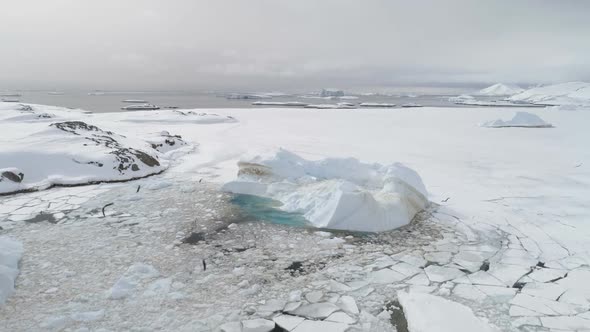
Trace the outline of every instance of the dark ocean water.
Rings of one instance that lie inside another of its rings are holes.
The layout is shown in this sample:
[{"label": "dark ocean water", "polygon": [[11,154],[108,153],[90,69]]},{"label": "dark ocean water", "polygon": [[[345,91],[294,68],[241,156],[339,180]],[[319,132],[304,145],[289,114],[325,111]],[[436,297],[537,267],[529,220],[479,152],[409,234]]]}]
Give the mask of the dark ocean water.
[{"label": "dark ocean water", "polygon": [[19,102],[59,106],[73,108],[78,108],[95,112],[115,112],[122,111],[120,107],[129,106],[122,100],[131,99],[140,99],[164,108],[168,107],[189,108],[244,108],[267,107],[272,106],[256,106],[251,104],[256,101],[284,102],[295,101],[313,104],[334,104],[340,102],[346,102],[356,104],[364,102],[389,103],[400,106],[407,103],[415,103],[425,106],[448,107],[462,107],[447,101],[450,96],[428,95],[411,97],[405,96],[358,96],[358,99],[335,99],[329,100],[317,98],[306,98],[297,95],[289,96],[283,96],[257,100],[249,99],[228,99],[223,94],[190,92],[107,92],[97,95],[92,95],[87,92],[64,92],[57,95],[46,92],[26,92],[20,92]]}]

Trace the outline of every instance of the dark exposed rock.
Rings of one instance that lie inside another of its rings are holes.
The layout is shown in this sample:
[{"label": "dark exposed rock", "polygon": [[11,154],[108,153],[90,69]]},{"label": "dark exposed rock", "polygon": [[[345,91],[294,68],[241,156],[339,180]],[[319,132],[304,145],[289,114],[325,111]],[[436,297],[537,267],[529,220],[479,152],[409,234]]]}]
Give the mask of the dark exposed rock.
[{"label": "dark exposed rock", "polygon": [[22,172],[16,173],[12,171],[5,171],[1,173],[2,177],[0,177],[0,181],[2,181],[3,178],[5,178],[13,182],[18,183],[22,182],[24,175]]},{"label": "dark exposed rock", "polygon": [[104,166],[103,163],[99,162],[92,161],[86,162],[81,162],[74,159],[72,159],[75,163],[82,164],[94,165],[99,167],[103,167]]},{"label": "dark exposed rock", "polygon": [[18,110],[22,112],[34,112],[34,110],[31,106],[27,105],[25,105],[21,104]]},{"label": "dark exposed rock", "polygon": [[[79,131],[86,131],[103,132],[102,130],[97,127],[93,125],[86,124],[85,122],[79,121],[68,121],[64,122],[54,123],[50,125],[64,131],[69,132],[75,135],[80,135]],[[104,132],[112,136],[113,132]]]},{"label": "dark exposed rock", "polygon": [[183,146],[187,144],[180,135],[171,135],[168,131],[163,131],[160,135],[164,140],[162,141],[161,139],[150,142],[152,148],[160,152],[166,152],[173,149],[170,149],[175,146]]},{"label": "dark exposed rock", "polygon": [[[136,161],[140,161],[148,167],[160,166],[159,161],[154,157],[142,151],[132,148],[125,147],[112,136],[117,136],[112,132],[103,130],[93,125],[80,121],[68,121],[55,123],[50,125],[66,132],[76,135],[81,136],[99,146],[103,146],[112,150],[108,152],[116,157],[117,163],[113,168],[117,170],[122,174],[129,169],[133,171],[139,171],[140,167]],[[101,167],[101,163],[95,162],[88,163],[94,163]]]},{"label": "dark exposed rock", "polygon": [[540,261],[539,261],[536,266],[541,268],[545,268],[545,263]]}]

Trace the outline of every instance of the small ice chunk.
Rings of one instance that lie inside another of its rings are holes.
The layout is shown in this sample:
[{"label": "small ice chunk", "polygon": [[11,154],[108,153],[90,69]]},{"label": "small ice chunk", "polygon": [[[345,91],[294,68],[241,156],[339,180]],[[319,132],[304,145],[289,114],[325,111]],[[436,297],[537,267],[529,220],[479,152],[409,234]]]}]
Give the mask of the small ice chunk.
[{"label": "small ice chunk", "polygon": [[400,273],[387,268],[381,270],[375,271],[370,273],[368,278],[372,283],[383,284],[389,284],[401,281],[401,280],[406,279],[404,275]]},{"label": "small ice chunk", "polygon": [[275,327],[275,323],[272,321],[264,319],[254,319],[250,320],[242,321],[242,332],[267,332],[272,331]]},{"label": "small ice chunk", "polygon": [[341,323],[325,321],[319,321],[305,320],[295,328],[292,332],[308,332],[312,331],[331,332],[342,332],[346,331],[350,325]]},{"label": "small ice chunk", "polygon": [[296,327],[302,322],[306,319],[297,316],[285,315],[281,315],[279,316],[273,318],[273,319],[276,324],[277,325],[283,329],[287,331],[291,331]]},{"label": "small ice chunk", "polygon": [[327,321],[337,322],[342,323],[349,324],[353,324],[357,321],[356,320],[345,313],[343,312],[336,312],[327,317],[326,320]]},{"label": "small ice chunk", "polygon": [[121,277],[113,286],[110,291],[110,299],[122,299],[129,296],[135,288],[138,285],[127,277]]},{"label": "small ice chunk", "polygon": [[356,302],[352,296],[342,296],[337,302],[336,304],[345,312],[350,314],[357,315],[359,314],[359,310],[357,305]]},{"label": "small ice chunk", "polygon": [[19,273],[18,264],[24,251],[22,243],[12,238],[5,236],[0,236],[0,304],[1,306],[14,291],[14,286],[15,280]]},{"label": "small ice chunk", "polygon": [[98,311],[80,312],[79,312],[71,314],[71,316],[72,320],[79,322],[90,322],[99,320],[103,318],[105,314],[104,310],[96,310]]},{"label": "small ice chunk", "polygon": [[426,266],[425,271],[430,281],[437,282],[443,282],[457,278],[465,275],[465,273],[456,268],[431,265],[427,267]]},{"label": "small ice chunk", "polygon": [[242,330],[242,326],[241,322],[237,321],[235,322],[231,322],[225,323],[220,326],[219,325],[220,332],[241,332]]},{"label": "small ice chunk", "polygon": [[305,297],[310,303],[315,303],[319,302],[322,298],[324,294],[320,291],[314,291],[306,294]]},{"label": "small ice chunk", "polygon": [[302,306],[289,313],[299,316],[306,317],[312,319],[324,319],[330,315],[334,312],[340,310],[340,308],[334,304],[327,302],[320,303],[314,303]]}]

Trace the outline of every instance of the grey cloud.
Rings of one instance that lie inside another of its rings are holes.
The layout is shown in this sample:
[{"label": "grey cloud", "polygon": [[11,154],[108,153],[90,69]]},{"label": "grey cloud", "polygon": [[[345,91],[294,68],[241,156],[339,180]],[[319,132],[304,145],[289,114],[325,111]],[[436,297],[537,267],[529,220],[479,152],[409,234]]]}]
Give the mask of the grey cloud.
[{"label": "grey cloud", "polygon": [[282,87],[297,89],[327,85],[341,87],[415,84],[503,82],[546,82],[572,80],[590,80],[590,21],[586,18],[590,8],[589,1],[484,1],[300,0],[100,0],[21,0],[2,3],[0,14],[0,38],[2,45],[0,56],[0,88],[60,88],[206,89],[235,88],[248,89]]}]

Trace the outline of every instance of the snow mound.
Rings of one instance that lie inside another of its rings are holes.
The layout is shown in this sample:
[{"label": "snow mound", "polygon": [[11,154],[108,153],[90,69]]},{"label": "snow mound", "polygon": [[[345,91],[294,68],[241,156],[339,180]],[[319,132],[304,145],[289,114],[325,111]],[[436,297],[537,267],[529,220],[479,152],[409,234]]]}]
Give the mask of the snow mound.
[{"label": "snow mound", "polygon": [[157,135],[153,138],[147,140],[148,143],[150,143],[152,148],[160,152],[165,153],[175,150],[187,145],[180,135],[172,135],[167,131],[163,131]]},{"label": "snow mound", "polygon": [[467,306],[436,296],[425,293],[398,291],[398,299],[403,309],[408,325],[409,332],[429,332],[433,331],[442,332],[499,332],[499,330],[491,325],[475,316],[472,310]]},{"label": "snow mound", "polygon": [[218,114],[202,112],[195,110],[162,110],[160,111],[140,111],[127,113],[123,112],[113,114],[114,119],[127,122],[139,123],[146,122],[155,122],[161,124],[169,123],[173,124],[180,123],[211,124],[224,123],[233,123],[238,121],[230,116],[223,116]]},{"label": "snow mound", "polygon": [[14,291],[14,286],[15,280],[19,273],[18,265],[23,253],[23,248],[22,243],[7,236],[0,236],[0,305],[4,304],[7,299]]},{"label": "snow mound", "polygon": [[159,173],[167,167],[167,163],[160,160],[160,153],[147,142],[106,131],[82,121],[63,121],[41,126],[37,125],[25,127],[32,130],[27,135],[0,150],[0,165],[9,167],[2,169],[0,180],[0,193],[8,193],[26,190],[35,190],[44,189],[56,184],[65,185],[85,184],[95,182],[129,180]]},{"label": "snow mound", "polygon": [[476,94],[483,96],[504,96],[513,95],[519,93],[524,90],[516,85],[507,85],[500,83],[498,83],[481,90]]},{"label": "snow mound", "polygon": [[523,102],[558,106],[559,105],[590,106],[590,83],[582,82],[570,82],[564,83],[532,88],[524,91],[509,98],[512,102]]},{"label": "snow mound", "polygon": [[517,112],[511,120],[505,121],[501,119],[486,122],[479,125],[482,127],[494,128],[513,127],[538,128],[549,128],[554,127],[549,123],[548,123],[543,120],[538,116],[534,114],[526,112]]},{"label": "snow mound", "polygon": [[300,212],[315,227],[335,229],[374,232],[391,230],[408,224],[416,214],[427,206],[427,192],[419,175],[413,170],[399,163],[387,165],[361,163],[355,158],[330,158],[317,161],[308,161],[286,150],[282,149],[272,155],[247,158],[239,162],[238,179],[224,185],[224,190],[229,192],[267,197],[282,202],[282,209],[291,212]]}]

